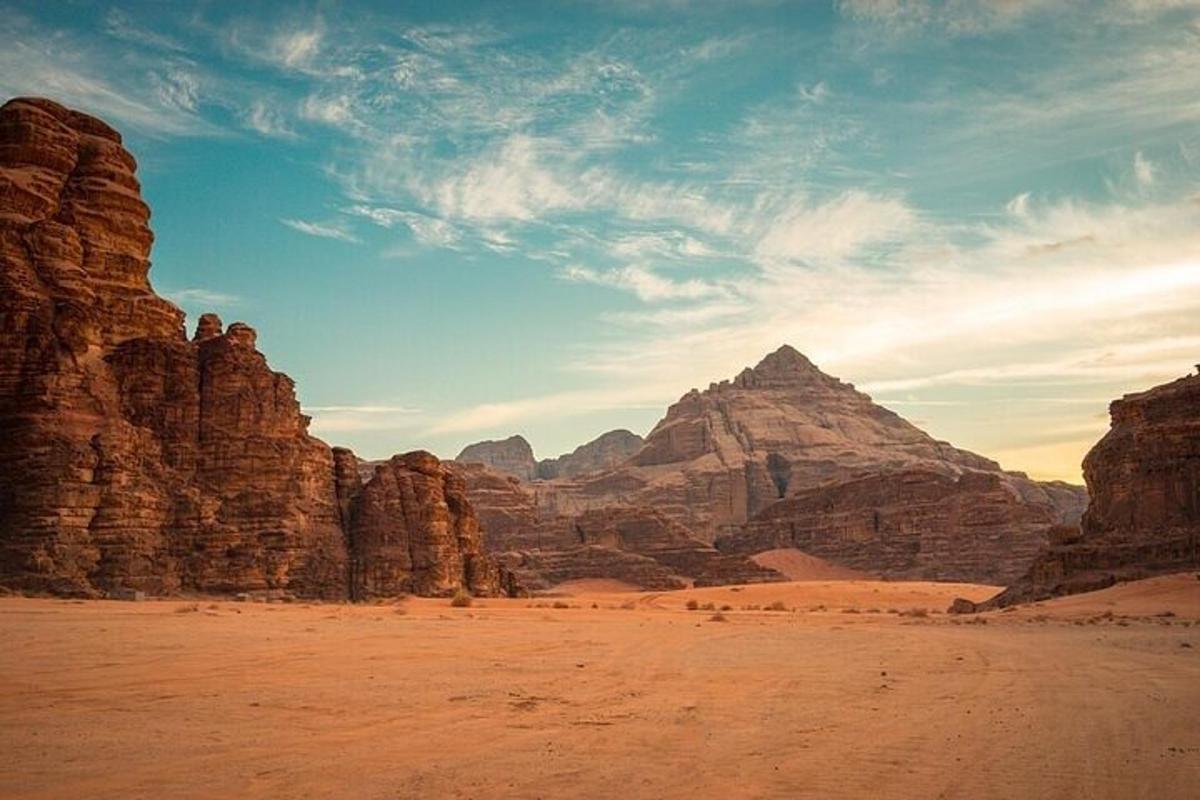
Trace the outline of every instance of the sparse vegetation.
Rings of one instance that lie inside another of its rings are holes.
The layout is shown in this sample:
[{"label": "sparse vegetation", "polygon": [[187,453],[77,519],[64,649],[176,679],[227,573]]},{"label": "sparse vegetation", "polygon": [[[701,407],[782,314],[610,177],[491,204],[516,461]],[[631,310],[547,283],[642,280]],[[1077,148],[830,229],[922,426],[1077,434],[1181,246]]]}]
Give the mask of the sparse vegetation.
[{"label": "sparse vegetation", "polygon": [[688,610],[697,610],[699,607],[699,602],[695,599],[689,599],[685,605]]},{"label": "sparse vegetation", "polygon": [[917,618],[925,618],[929,616],[928,608],[914,607],[900,612],[900,616],[905,616]]},{"label": "sparse vegetation", "polygon": [[715,613],[709,617],[708,621],[713,622],[727,622],[728,620],[724,614],[720,613]]},{"label": "sparse vegetation", "polygon": [[786,604],[781,600],[777,600],[764,607],[766,611],[785,612],[789,610]]},{"label": "sparse vegetation", "polygon": [[715,611],[716,607],[714,603],[709,602],[700,606],[701,610],[711,611]]},{"label": "sparse vegetation", "polygon": [[723,604],[720,608],[721,611],[732,611],[733,607],[731,605],[727,604]]},{"label": "sparse vegetation", "polygon": [[198,604],[194,603],[179,606],[174,609],[175,613],[189,613],[198,612],[200,609]]},{"label": "sparse vegetation", "polygon": [[460,588],[451,599],[450,606],[457,608],[463,608],[472,606],[474,599],[470,593]]},{"label": "sparse vegetation", "polygon": [[554,602],[552,607],[556,609],[569,609],[571,606],[566,602],[560,600]]}]

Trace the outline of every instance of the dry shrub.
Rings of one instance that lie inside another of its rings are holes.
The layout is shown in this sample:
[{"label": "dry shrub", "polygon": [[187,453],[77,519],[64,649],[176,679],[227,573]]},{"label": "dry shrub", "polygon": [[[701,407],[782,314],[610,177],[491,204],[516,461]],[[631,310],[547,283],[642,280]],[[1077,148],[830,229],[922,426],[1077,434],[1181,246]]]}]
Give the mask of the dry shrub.
[{"label": "dry shrub", "polygon": [[716,607],[713,602],[709,602],[700,606],[700,610],[712,611],[716,611]]},{"label": "dry shrub", "polygon": [[728,620],[724,614],[720,613],[715,613],[709,617],[708,621],[713,622],[727,622]]},{"label": "dry shrub", "polygon": [[461,588],[453,595],[450,603],[451,607],[461,608],[470,607],[473,603],[473,598],[468,592]]},{"label": "dry shrub", "polygon": [[764,608],[768,611],[784,612],[789,610],[785,603],[781,600],[776,600]]},{"label": "dry shrub", "polygon": [[570,605],[563,601],[555,601],[552,607],[556,609],[569,609]]},{"label": "dry shrub", "polygon": [[900,616],[905,616],[919,618],[926,618],[930,614],[926,608],[911,608],[907,610],[900,612]]},{"label": "dry shrub", "polygon": [[174,609],[174,612],[179,614],[186,613],[192,613],[200,611],[199,604],[193,603],[179,606]]},{"label": "dry shrub", "polygon": [[695,599],[689,599],[685,605],[688,610],[697,610],[699,607],[699,602]]}]

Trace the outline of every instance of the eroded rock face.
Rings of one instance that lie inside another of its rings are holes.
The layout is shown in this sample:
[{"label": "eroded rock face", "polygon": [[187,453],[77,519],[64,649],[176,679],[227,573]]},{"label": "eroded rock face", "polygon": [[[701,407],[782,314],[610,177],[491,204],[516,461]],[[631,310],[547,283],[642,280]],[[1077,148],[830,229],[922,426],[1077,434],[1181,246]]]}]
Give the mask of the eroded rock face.
[{"label": "eroded rock face", "polygon": [[[275,590],[315,597],[346,598],[350,591],[347,523],[364,498],[382,503],[398,479],[390,470],[380,486],[361,486],[353,453],[338,453],[309,435],[290,378],[269,368],[250,326],[234,322],[226,331],[216,315],[203,315],[190,342],[184,334],[182,311],[155,294],[148,281],[151,233],[132,158],[116,132],[98,120],[44,100],[16,99],[0,107],[0,585],[19,589],[85,595],[131,590],[152,593]],[[414,534],[412,591],[444,591],[457,576],[482,592],[496,587],[494,568],[482,558],[461,493],[444,488],[441,495],[417,492],[409,516],[431,519],[431,530]],[[445,542],[435,543],[443,509],[455,509]],[[359,550],[354,563],[359,572],[371,575],[373,554]],[[377,571],[401,580],[389,554]]]},{"label": "eroded rock face", "polygon": [[537,476],[542,479],[573,478],[612,469],[628,461],[643,446],[643,438],[627,430],[617,429],[606,433],[566,454],[553,459],[543,459],[537,463]]},{"label": "eroded rock face", "polygon": [[448,462],[450,467],[462,476],[472,505],[478,509],[488,549],[529,589],[545,589],[564,581],[591,578],[612,578],[649,590],[680,588],[690,582],[706,585],[782,580],[782,576],[738,554],[722,554],[711,545],[694,537],[688,529],[650,507],[616,507],[573,515],[543,515],[537,500],[542,483],[527,484],[512,476],[477,463]]},{"label": "eroded rock face", "polygon": [[1113,402],[1110,407],[1111,429],[1084,458],[1084,475],[1091,497],[1080,531],[1059,532],[1021,580],[986,605],[1000,606],[1104,587],[1117,581],[1200,567],[1200,375],[1192,375]]},{"label": "eroded rock face", "polygon": [[362,488],[353,505],[350,518],[351,590],[354,600],[410,593],[425,595],[450,595],[463,586],[478,596],[500,593],[500,575],[495,563],[484,555],[478,519],[467,498],[464,479],[427,452],[418,451],[396,456],[376,467],[374,475]]},{"label": "eroded rock face", "polygon": [[522,480],[529,481],[537,477],[537,465],[531,446],[521,435],[515,435],[503,440],[489,440],[469,445],[460,452],[455,461],[466,463],[479,463],[514,476]]},{"label": "eroded rock face", "polygon": [[775,548],[792,548],[855,569],[878,572],[895,579],[926,580],[958,580],[1005,585],[1020,576],[1047,541],[1047,532],[1055,520],[1046,506],[1028,503],[1011,487],[1002,473],[969,471],[957,475],[921,470],[909,470],[851,480],[801,491],[764,509],[750,522],[718,540],[718,548],[728,553],[754,553]]},{"label": "eroded rock face", "polygon": [[589,512],[624,507],[651,507],[688,530],[693,537],[740,556],[781,547],[814,548],[810,554],[888,577],[936,576],[954,580],[989,580],[1020,575],[1044,544],[1051,525],[1077,523],[1086,497],[1081,487],[1035,482],[1020,474],[1003,472],[995,462],[936,440],[852,387],[822,372],[796,350],[785,346],[729,381],[713,384],[704,392],[692,390],[673,405],[629,461],[602,473],[539,482],[533,489],[540,518],[579,517]]}]

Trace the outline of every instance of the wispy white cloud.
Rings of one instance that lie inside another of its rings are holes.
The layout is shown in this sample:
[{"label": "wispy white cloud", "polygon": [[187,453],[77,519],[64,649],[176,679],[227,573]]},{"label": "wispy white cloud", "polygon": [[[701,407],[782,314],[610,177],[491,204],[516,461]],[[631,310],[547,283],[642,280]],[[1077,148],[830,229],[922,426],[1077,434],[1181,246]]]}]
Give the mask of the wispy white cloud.
[{"label": "wispy white cloud", "polygon": [[162,290],[163,295],[177,304],[186,307],[224,308],[236,305],[242,301],[237,295],[198,287],[190,287],[178,289],[166,289]]},{"label": "wispy white cloud", "polygon": [[671,300],[696,300],[705,298],[729,296],[728,289],[720,285],[695,279],[679,281],[666,278],[643,266],[631,265],[601,272],[579,265],[569,265],[558,274],[565,280],[590,283],[629,291],[645,302],[655,302]]},{"label": "wispy white cloud", "polygon": [[366,431],[380,431],[412,429],[422,424],[423,413],[420,409],[388,404],[351,404],[347,405],[304,406],[302,411],[312,417],[311,431],[324,436]]},{"label": "wispy white cloud", "polygon": [[1153,162],[1146,158],[1140,150],[1135,153],[1133,164],[1134,176],[1137,183],[1141,188],[1146,188],[1154,184],[1157,170]]},{"label": "wispy white cloud", "polygon": [[333,239],[355,244],[360,241],[341,220],[336,220],[320,222],[302,220],[291,218],[281,218],[280,222],[285,225],[304,234],[316,237]]}]

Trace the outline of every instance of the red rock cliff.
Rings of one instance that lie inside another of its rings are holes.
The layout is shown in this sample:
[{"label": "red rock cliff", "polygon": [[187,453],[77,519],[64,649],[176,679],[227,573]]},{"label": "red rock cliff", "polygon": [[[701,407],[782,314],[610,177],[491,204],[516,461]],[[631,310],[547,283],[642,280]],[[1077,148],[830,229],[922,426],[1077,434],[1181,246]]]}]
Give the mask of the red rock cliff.
[{"label": "red rock cliff", "polygon": [[1035,561],[1025,577],[986,605],[1004,605],[1104,587],[1117,581],[1145,577],[1158,573],[1193,569],[1200,566],[1200,375],[1191,375],[1111,403],[1111,429],[1086,455],[1083,465],[1091,499],[1079,533],[1063,532]]},{"label": "red rock cliff", "polygon": [[[147,279],[152,237],[132,158],[117,132],[98,120],[45,100],[16,98],[0,108],[0,584],[20,589],[89,595],[125,587],[149,592],[283,590],[306,596],[345,598],[351,590],[347,524],[356,504],[385,490],[353,484],[353,455],[340,454],[337,464],[329,447],[308,434],[291,379],[269,368],[250,327],[236,322],[225,331],[215,315],[203,315],[191,342],[185,337],[182,311],[154,293]],[[482,551],[477,538],[440,530],[420,533],[433,542],[422,553],[419,567],[439,574],[432,582],[414,576],[408,591],[445,590],[459,573],[478,593],[497,590],[494,572],[475,560]],[[356,564],[375,556],[356,551]]]}]

